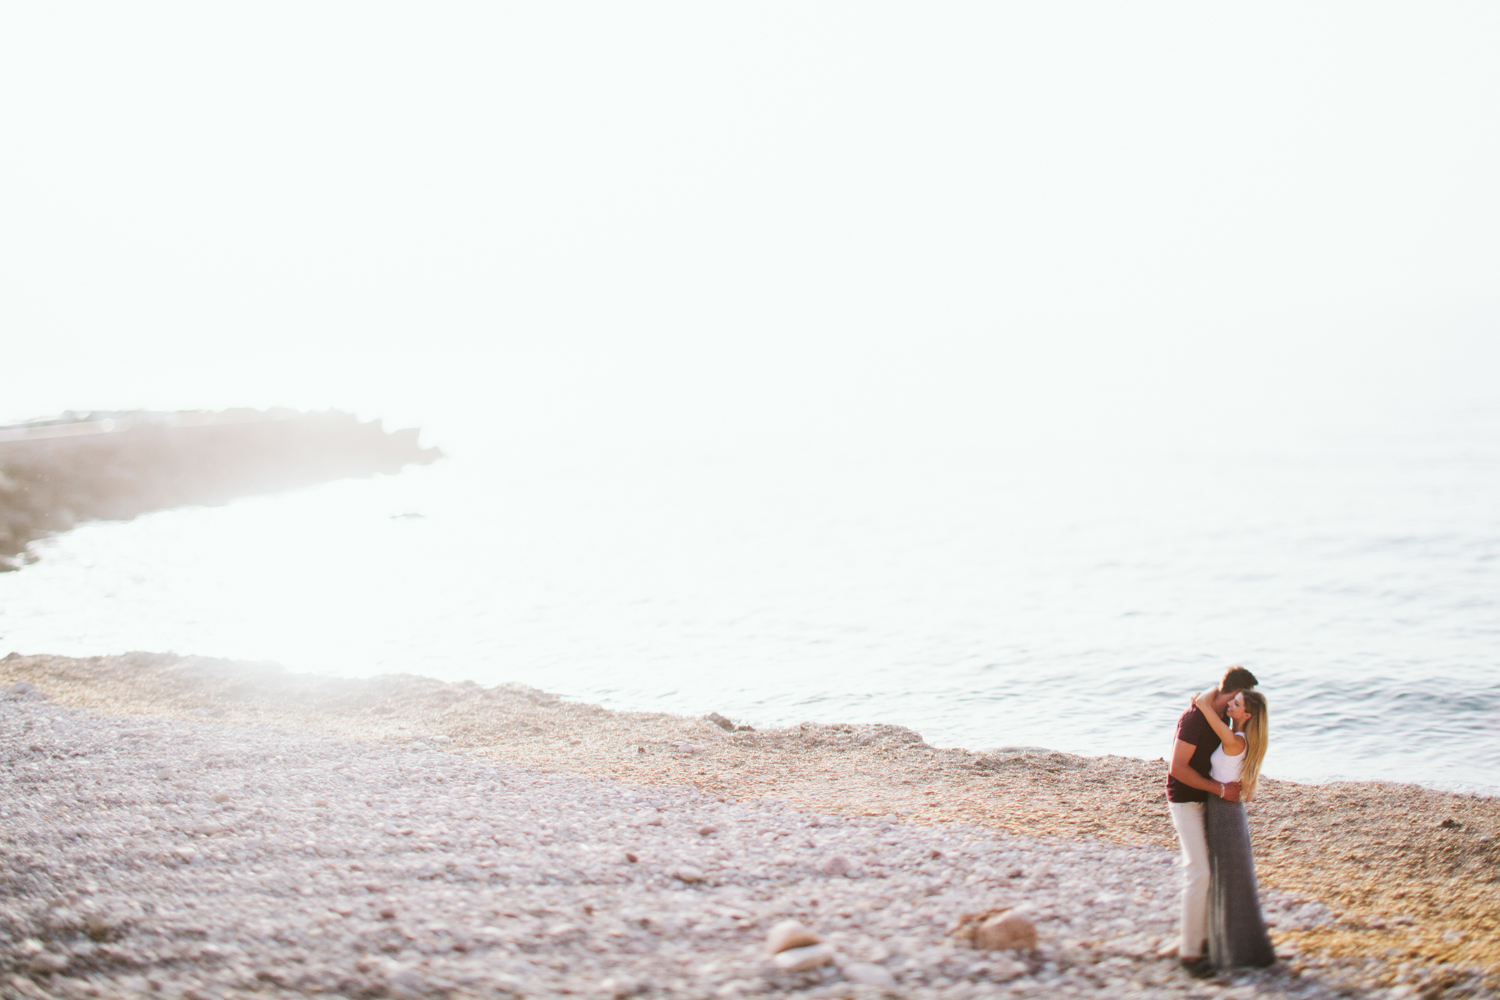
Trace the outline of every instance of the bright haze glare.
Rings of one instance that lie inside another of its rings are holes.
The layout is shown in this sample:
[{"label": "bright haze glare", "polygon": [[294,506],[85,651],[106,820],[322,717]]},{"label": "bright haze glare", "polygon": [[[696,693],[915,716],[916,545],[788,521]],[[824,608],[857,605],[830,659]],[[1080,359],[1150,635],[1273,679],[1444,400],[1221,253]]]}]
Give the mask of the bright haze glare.
[{"label": "bright haze glare", "polygon": [[73,407],[338,406],[428,428],[447,447],[553,449],[930,445],[952,426],[987,425],[993,440],[1066,448],[1129,439],[1260,442],[1481,397],[1496,373],[1497,93],[1492,7],[1288,6],[1254,12],[1067,4],[1029,10],[878,5],[256,5],[252,8],[159,5],[11,8],[0,32],[5,347],[9,372],[2,415],[19,419]]}]

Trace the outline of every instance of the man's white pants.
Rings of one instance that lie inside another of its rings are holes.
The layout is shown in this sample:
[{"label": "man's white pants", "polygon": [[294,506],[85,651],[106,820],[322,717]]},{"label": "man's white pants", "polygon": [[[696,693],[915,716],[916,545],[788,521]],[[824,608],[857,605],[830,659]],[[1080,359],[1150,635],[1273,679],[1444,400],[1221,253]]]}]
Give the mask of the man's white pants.
[{"label": "man's white pants", "polygon": [[1179,957],[1194,958],[1200,956],[1206,935],[1207,904],[1210,881],[1210,867],[1203,820],[1204,802],[1168,802],[1182,852],[1184,881],[1181,897],[1181,933],[1179,945]]}]

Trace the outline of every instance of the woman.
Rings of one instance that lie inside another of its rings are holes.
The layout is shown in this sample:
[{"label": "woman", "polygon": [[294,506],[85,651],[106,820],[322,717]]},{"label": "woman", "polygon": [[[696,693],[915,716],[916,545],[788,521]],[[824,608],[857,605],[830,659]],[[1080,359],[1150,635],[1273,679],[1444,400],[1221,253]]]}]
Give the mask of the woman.
[{"label": "woman", "polygon": [[1228,725],[1212,709],[1213,690],[1199,695],[1195,702],[1222,741],[1211,757],[1211,778],[1222,783],[1241,782],[1241,801],[1230,802],[1212,795],[1204,805],[1204,826],[1211,868],[1208,920],[1209,960],[1220,969],[1248,966],[1267,967],[1276,961],[1259,905],[1251,840],[1243,803],[1254,798],[1268,737],[1268,714],[1265,696],[1251,689],[1238,692],[1227,708]]}]

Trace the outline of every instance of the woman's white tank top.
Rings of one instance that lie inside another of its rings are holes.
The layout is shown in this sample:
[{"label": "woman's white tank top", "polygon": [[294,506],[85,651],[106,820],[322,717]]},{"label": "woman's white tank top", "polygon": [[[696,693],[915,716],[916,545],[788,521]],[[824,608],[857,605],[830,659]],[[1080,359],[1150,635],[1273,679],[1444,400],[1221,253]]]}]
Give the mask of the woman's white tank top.
[{"label": "woman's white tank top", "polygon": [[1239,780],[1242,768],[1248,749],[1247,743],[1239,754],[1232,756],[1225,754],[1222,745],[1215,749],[1211,756],[1211,778],[1216,781],[1227,783]]}]

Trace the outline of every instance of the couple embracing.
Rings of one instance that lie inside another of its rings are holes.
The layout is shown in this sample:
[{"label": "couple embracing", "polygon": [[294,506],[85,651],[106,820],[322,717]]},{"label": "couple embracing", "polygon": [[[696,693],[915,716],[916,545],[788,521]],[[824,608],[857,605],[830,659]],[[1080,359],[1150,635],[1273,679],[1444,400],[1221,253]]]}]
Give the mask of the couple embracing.
[{"label": "couple embracing", "polygon": [[1276,960],[1259,905],[1250,835],[1242,801],[1253,799],[1269,733],[1266,698],[1255,690],[1257,679],[1241,666],[1228,669],[1218,687],[1199,694],[1178,720],[1166,793],[1183,856],[1184,884],[1181,899],[1181,935],[1176,954],[1187,973],[1202,978],[1226,968],[1271,965]]}]

